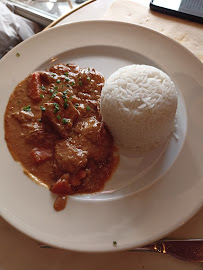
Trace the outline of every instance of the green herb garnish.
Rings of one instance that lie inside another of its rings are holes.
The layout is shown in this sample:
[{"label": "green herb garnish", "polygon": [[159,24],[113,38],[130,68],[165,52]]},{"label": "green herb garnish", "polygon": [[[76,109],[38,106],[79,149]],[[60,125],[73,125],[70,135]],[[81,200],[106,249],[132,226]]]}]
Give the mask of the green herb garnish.
[{"label": "green herb garnish", "polygon": [[90,106],[87,106],[86,109],[88,111],[92,110],[91,109]]},{"label": "green herb garnish", "polygon": [[90,81],[90,77],[87,77],[87,80]]},{"label": "green herb garnish", "polygon": [[60,83],[60,79],[57,79],[56,83],[57,81],[58,85]]},{"label": "green herb garnish", "polygon": [[53,73],[52,76],[55,77],[57,75]]},{"label": "green herb garnish", "polygon": [[17,51],[16,56],[19,57],[20,55],[19,51],[18,53]]},{"label": "green herb garnish", "polygon": [[45,90],[46,89],[43,84],[41,87],[42,90]]},{"label": "green herb garnish", "polygon": [[42,106],[40,106],[41,111],[46,111],[46,108]]},{"label": "green herb garnish", "polygon": [[113,245],[117,245],[117,241],[113,241]]},{"label": "green herb garnish", "polygon": [[60,110],[59,105],[58,103],[53,103],[53,105],[55,109],[54,108],[54,113],[56,113]]},{"label": "green herb garnish", "polygon": [[79,81],[79,85],[82,86],[82,81]]},{"label": "green herb garnish", "polygon": [[67,72],[65,72],[64,75],[67,76],[70,74]]},{"label": "green herb garnish", "polygon": [[54,89],[57,90],[58,90],[58,86],[55,86]]},{"label": "green herb garnish", "polygon": [[54,91],[51,97],[51,98],[55,97],[58,92],[56,91]]},{"label": "green herb garnish", "polygon": [[57,115],[57,119],[61,119],[61,116],[59,115]]},{"label": "green herb garnish", "polygon": [[25,111],[31,112],[31,106],[29,105],[25,107],[22,109]]},{"label": "green herb garnish", "polygon": [[65,102],[64,105],[64,109],[68,109],[66,108],[69,107],[69,104]]},{"label": "green herb garnish", "polygon": [[40,98],[44,98],[44,95],[40,94]]},{"label": "green herb garnish", "polygon": [[62,121],[63,124],[68,124],[66,123],[70,122],[70,120],[66,118],[63,118]]},{"label": "green herb garnish", "polygon": [[76,83],[74,82],[72,82],[71,85],[72,86]]}]

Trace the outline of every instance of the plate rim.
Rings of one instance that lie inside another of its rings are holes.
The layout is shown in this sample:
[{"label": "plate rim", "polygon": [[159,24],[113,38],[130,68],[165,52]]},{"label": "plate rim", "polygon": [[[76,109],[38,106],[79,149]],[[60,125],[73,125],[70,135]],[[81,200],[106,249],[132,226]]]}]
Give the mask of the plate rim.
[{"label": "plate rim", "polygon": [[[56,31],[60,31],[57,29],[68,28],[70,24],[71,25],[79,25],[82,23],[91,24],[93,23],[106,25],[105,24],[123,24],[132,26],[147,30],[148,31],[153,32],[161,37],[171,41],[182,48],[187,54],[189,53],[191,57],[197,61],[197,63],[201,63],[202,64],[200,60],[186,48],[182,45],[168,37],[160,33],[145,27],[129,23],[115,21],[103,20],[97,20],[95,21],[91,21],[79,22],[69,23],[65,25],[59,26],[52,28],[48,29],[49,33]],[[144,244],[150,243],[148,242],[153,241],[154,241],[163,237],[168,234],[181,225],[187,221],[195,214],[199,211],[203,204],[203,198],[190,213],[189,212],[186,218],[185,216],[185,219],[178,222],[180,224],[174,224],[174,227],[169,230],[165,230],[165,232],[162,232],[155,240],[154,238]],[[28,235],[32,238],[39,241],[39,239],[35,234],[35,236],[24,229],[24,231],[18,223],[15,222],[16,220],[14,216],[9,218],[5,213],[6,213],[5,208],[4,211],[0,205],[0,212],[1,216],[13,226],[22,232]],[[126,250],[126,248],[130,248],[133,246],[125,247],[121,247],[117,246],[116,249],[113,247],[105,249],[98,249],[86,250],[78,248],[74,249],[75,248],[69,248],[58,245],[54,245],[53,242],[46,241],[46,243],[50,244],[50,245],[58,247],[77,251],[95,252],[102,251],[100,252],[107,251],[115,251]],[[36,39],[36,36],[42,36],[44,35],[42,34],[46,32],[41,32],[36,35],[30,38],[29,40],[25,41],[18,45],[13,49],[6,55],[1,59],[0,67],[3,66],[4,61],[7,61],[7,57],[8,58],[16,52],[18,51],[18,49],[24,46],[25,42],[31,42],[32,39]],[[132,196],[134,195],[130,195],[128,196]]]}]

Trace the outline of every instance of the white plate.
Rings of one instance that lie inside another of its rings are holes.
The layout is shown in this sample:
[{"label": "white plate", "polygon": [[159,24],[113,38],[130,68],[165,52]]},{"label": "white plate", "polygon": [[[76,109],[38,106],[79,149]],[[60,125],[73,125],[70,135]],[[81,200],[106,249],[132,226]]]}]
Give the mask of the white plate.
[{"label": "white plate", "polygon": [[[154,31],[138,26],[125,23],[105,21],[90,21],[65,25],[42,32],[22,43],[9,52],[0,62],[1,89],[0,108],[0,121],[1,125],[0,142],[1,175],[0,184],[0,213],[4,218],[18,229],[35,239],[53,246],[80,251],[104,251],[121,250],[143,245],[161,238],[181,225],[199,210],[203,202],[203,151],[202,147],[203,129],[202,119],[203,111],[203,66],[199,60],[183,47],[170,39]],[[174,81],[179,92],[179,101],[177,119],[178,124],[177,131],[180,140],[171,139],[163,155],[159,157],[161,150],[147,157],[145,162],[122,155],[120,166],[116,172],[113,179],[108,182],[103,193],[69,197],[66,209],[60,212],[55,212],[53,208],[54,196],[46,189],[38,185],[29,179],[23,174],[21,166],[13,160],[7,148],[4,138],[4,111],[10,95],[16,85],[30,73],[35,70],[47,67],[57,62],[74,62],[82,67],[91,66],[103,73],[106,78],[117,69],[125,65],[136,63],[150,64],[164,70]],[[135,161],[139,172],[139,178],[131,168]],[[155,155],[155,164],[150,167],[153,155]],[[117,247],[113,246],[113,241],[117,241]],[[16,56],[17,51],[21,56]]]}]

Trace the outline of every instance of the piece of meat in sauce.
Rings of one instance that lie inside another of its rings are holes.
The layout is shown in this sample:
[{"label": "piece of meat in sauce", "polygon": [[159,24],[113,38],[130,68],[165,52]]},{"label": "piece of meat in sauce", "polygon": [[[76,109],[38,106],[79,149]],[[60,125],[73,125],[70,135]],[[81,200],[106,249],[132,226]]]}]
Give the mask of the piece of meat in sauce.
[{"label": "piece of meat in sauce", "polygon": [[109,155],[112,150],[112,137],[105,127],[104,128],[104,123],[97,120],[95,116],[91,116],[93,117],[85,118],[82,120],[77,122],[74,129],[76,135],[71,137],[70,139],[72,143],[72,144],[76,145],[76,147],[83,149],[88,152],[88,156],[89,158],[93,158],[98,162],[103,162]]},{"label": "piece of meat in sauce", "polygon": [[57,165],[62,171],[71,173],[75,173],[81,168],[85,166],[87,162],[87,155],[88,155],[87,151],[81,149],[72,144],[71,143],[69,140],[61,140],[57,142],[56,141],[55,150],[55,158]]},{"label": "piece of meat in sauce", "polygon": [[42,109],[42,122],[46,127],[50,126],[58,133],[61,138],[67,138],[69,134],[72,129],[73,124],[75,121],[79,116],[79,111],[75,108],[70,100],[66,98],[63,93],[57,93],[55,97],[49,102],[45,103],[43,108]]},{"label": "piece of meat in sauce", "polygon": [[45,92],[46,94],[46,89],[47,85],[51,85],[50,84],[55,82],[55,80],[48,72],[44,72],[40,71],[42,72],[35,72],[30,75],[28,79],[28,95],[31,99],[32,101],[36,102],[40,102],[42,98],[42,94],[43,96]]}]

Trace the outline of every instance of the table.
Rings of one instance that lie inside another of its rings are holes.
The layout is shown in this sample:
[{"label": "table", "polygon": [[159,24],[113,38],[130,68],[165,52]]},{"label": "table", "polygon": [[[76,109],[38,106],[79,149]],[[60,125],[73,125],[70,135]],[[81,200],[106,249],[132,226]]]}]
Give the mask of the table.
[{"label": "table", "polygon": [[[123,252],[108,254],[87,254],[55,249],[40,249],[38,243],[16,230],[0,217],[0,270],[28,270],[36,269],[41,270],[47,269],[51,270],[58,269],[90,269],[118,269],[159,269],[198,270],[203,269],[201,265],[185,263],[186,262],[179,261],[167,255],[144,253],[137,253]],[[60,21],[57,25],[60,25],[71,22],[86,20],[102,19],[105,13],[112,3],[112,0],[97,0],[95,1]],[[203,207],[191,220],[184,224],[174,232],[167,237],[171,238],[203,238]],[[149,4],[149,0],[137,0],[134,2],[138,2],[148,6]]]}]

